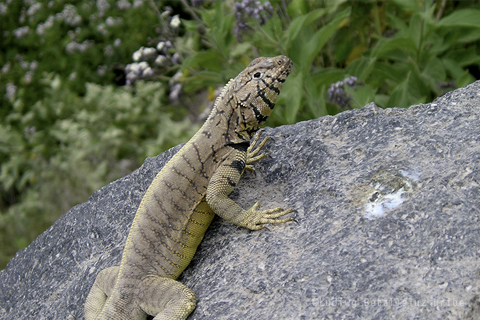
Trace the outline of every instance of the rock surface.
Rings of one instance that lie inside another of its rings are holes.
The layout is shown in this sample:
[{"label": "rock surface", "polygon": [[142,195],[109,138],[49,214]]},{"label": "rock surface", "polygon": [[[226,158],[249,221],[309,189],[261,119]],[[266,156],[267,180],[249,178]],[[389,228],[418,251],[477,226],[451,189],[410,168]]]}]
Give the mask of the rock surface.
[{"label": "rock surface", "polygon": [[[256,174],[246,173],[232,197],[246,209],[258,200],[264,208],[278,206],[295,207],[297,223],[271,227],[261,232],[249,231],[215,218],[191,264],[179,279],[197,293],[198,305],[191,319],[480,319],[480,81],[469,86],[449,93],[429,104],[413,106],[408,109],[380,109],[371,104],[364,108],[265,131],[275,139],[264,148],[272,156],[256,164]],[[105,267],[118,264],[126,237],[137,207],[150,182],[166,161],[177,151],[177,147],[155,158],[148,159],[140,169],[98,191],[86,202],[73,208],[28,247],[17,254],[0,274],[0,319],[83,319],[84,301],[97,273]]]}]

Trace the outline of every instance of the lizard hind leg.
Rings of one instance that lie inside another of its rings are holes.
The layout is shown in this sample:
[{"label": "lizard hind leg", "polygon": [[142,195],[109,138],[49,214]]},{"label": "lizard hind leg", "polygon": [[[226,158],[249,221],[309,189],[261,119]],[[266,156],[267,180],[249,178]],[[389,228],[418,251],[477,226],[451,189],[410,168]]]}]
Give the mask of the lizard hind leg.
[{"label": "lizard hind leg", "polygon": [[173,279],[153,276],[144,280],[142,284],[144,291],[141,296],[139,307],[146,313],[155,316],[153,320],[185,320],[196,307],[196,299],[193,291],[181,283]]},{"label": "lizard hind leg", "polygon": [[112,292],[116,282],[118,274],[119,266],[114,266],[105,269],[99,272],[90,292],[87,297],[85,304],[84,310],[85,318],[86,320],[97,319],[101,312],[103,308],[108,296],[110,296]]}]

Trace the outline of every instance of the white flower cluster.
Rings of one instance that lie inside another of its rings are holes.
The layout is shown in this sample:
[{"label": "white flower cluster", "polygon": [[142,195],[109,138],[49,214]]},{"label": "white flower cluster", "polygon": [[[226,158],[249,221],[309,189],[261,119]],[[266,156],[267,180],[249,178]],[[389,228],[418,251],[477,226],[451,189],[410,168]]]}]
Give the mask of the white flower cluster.
[{"label": "white flower cluster", "polygon": [[156,56],[157,54],[157,52],[155,48],[147,47],[148,48],[142,47],[141,48],[133,53],[132,59],[136,62],[140,61],[141,60],[147,60],[152,58]]},{"label": "white flower cluster", "polygon": [[110,27],[115,25],[120,24],[124,21],[123,20],[121,17],[118,17],[114,18],[109,16],[105,21],[106,25]]},{"label": "white flower cluster", "polygon": [[[19,39],[23,39],[32,35],[39,36],[39,44],[44,44],[46,40],[45,36],[61,25],[66,29],[70,43],[64,45],[66,53],[70,55],[89,50],[96,42],[91,39],[78,38],[82,30],[81,25],[86,19],[98,27],[100,33],[108,36],[112,36],[110,28],[125,22],[121,17],[109,16],[109,11],[112,7],[116,9],[125,10],[142,7],[148,0],[89,0],[74,4],[70,1],[51,0],[0,0],[0,20],[5,18],[2,16],[16,14],[19,24],[18,28],[7,31],[1,31],[4,37],[12,36]],[[156,51],[155,47],[151,48],[145,47],[135,54],[141,55],[141,59],[137,59],[136,63],[128,67],[131,72],[130,78],[141,78],[152,77],[157,69],[153,65],[162,66],[168,59]],[[36,75],[38,62],[31,62],[23,61],[22,55],[18,54],[16,58],[11,59],[0,66],[0,77],[14,71],[17,65],[21,66],[20,70],[23,83],[30,83]],[[106,57],[114,56],[122,45],[122,40],[114,37],[111,43],[105,46],[103,52]],[[15,99],[17,91],[16,82],[11,81],[8,86],[8,91],[4,82],[4,94],[9,99]],[[177,15],[167,29],[180,26],[180,20]],[[102,75],[109,71],[106,65],[98,67],[97,73]],[[22,4],[18,4],[21,8],[20,12],[16,13],[12,11],[13,4],[17,5],[17,1]],[[74,80],[77,76],[75,72],[70,74],[69,79]],[[39,17],[46,17],[40,21]],[[52,11],[54,7],[59,9]],[[87,12],[91,12],[89,18]],[[60,1],[61,6],[57,8]],[[79,15],[85,13],[86,15]]]},{"label": "white flower cluster", "polygon": [[173,102],[178,102],[183,85],[180,82],[183,76],[183,72],[179,71],[170,79],[169,84],[170,90],[169,99]]},{"label": "white flower cluster", "polygon": [[143,5],[144,0],[134,0],[133,7],[133,8],[137,8]]},{"label": "white flower cluster", "polygon": [[111,17],[107,17],[107,20],[106,18],[105,23],[102,23],[97,26],[97,31],[99,31],[102,35],[106,36],[108,34],[108,30],[107,27],[111,27],[115,25],[120,24],[123,22],[123,19],[120,17],[115,18]]},{"label": "white flower cluster", "polygon": [[68,4],[66,4],[62,12],[56,14],[55,16],[57,20],[62,21],[62,20],[67,24],[73,27],[79,25],[82,21],[82,20],[81,16],[77,14],[77,10],[75,6]]},{"label": "white flower cluster", "polygon": [[62,12],[58,13],[54,16],[50,15],[45,22],[37,24],[36,33],[41,36],[45,34],[45,30],[53,27],[55,20],[59,21],[63,21],[69,25],[73,27],[79,25],[82,21],[81,16],[77,14],[77,10],[75,6],[66,4]]},{"label": "white flower cluster", "polygon": [[8,8],[6,4],[2,2],[0,4],[0,16],[2,16],[6,15],[8,10],[6,9]]},{"label": "white flower cluster", "polygon": [[90,48],[94,45],[94,41],[92,40],[86,40],[81,43],[79,43],[75,41],[73,41],[68,44],[67,45],[65,49],[68,54],[73,54],[77,52],[84,52]]},{"label": "white flower cluster", "polygon": [[117,38],[114,42],[114,47],[118,47],[120,46],[122,42],[120,38]]},{"label": "white flower cluster", "polygon": [[98,11],[98,16],[102,18],[106,10],[108,10],[110,7],[110,3],[109,5],[108,0],[97,0],[96,3],[96,4]]},{"label": "white flower cluster", "polygon": [[54,26],[53,25],[55,21],[55,17],[52,15],[50,15],[45,22],[37,24],[36,33],[41,36],[42,35],[45,33],[45,30],[50,28]]},{"label": "white flower cluster", "polygon": [[118,0],[116,4],[118,9],[120,10],[124,10],[132,8],[131,7],[131,3],[127,0]]},{"label": "white flower cluster", "polygon": [[75,40],[79,35],[81,32],[81,28],[77,27],[77,28],[74,29],[76,30],[69,30],[67,33],[68,36],[71,41],[75,41]]},{"label": "white flower cluster", "polygon": [[18,28],[14,30],[13,29],[13,33],[17,38],[21,38],[28,34],[29,30],[30,32],[30,27],[29,26],[25,26]]},{"label": "white flower cluster", "polygon": [[[155,71],[151,68],[149,63],[151,63],[157,68],[165,67],[168,63],[168,59],[166,55],[168,55],[168,49],[173,46],[170,41],[162,41],[157,44],[156,48],[150,47],[142,47],[133,53],[132,58],[135,62],[126,66],[127,80],[127,84],[131,84],[139,79],[151,77],[155,75]],[[176,59],[179,60],[178,56],[177,54]]]},{"label": "white flower cluster", "polygon": [[[15,58],[18,62],[22,69],[25,71],[24,80],[27,84],[32,82],[34,71],[38,68],[39,64],[35,59],[33,62],[24,61],[21,55],[17,54]],[[7,92],[5,96],[8,99],[12,102],[14,100],[17,88],[13,83],[8,83],[6,88]],[[8,62],[1,68],[0,72],[3,74],[7,74],[10,70],[12,65]]]},{"label": "white flower cluster", "polygon": [[2,67],[1,72],[1,73],[5,74],[9,72],[11,67],[11,63],[9,61]]},{"label": "white flower cluster", "polygon": [[138,63],[133,63],[126,66],[125,70],[127,74],[126,79],[127,77],[127,84],[131,84],[132,83],[136,80],[140,78],[146,78],[150,77],[154,75],[154,72],[147,62],[143,61]]},{"label": "white flower cluster", "polygon": [[9,100],[13,103],[13,102],[15,99],[17,88],[13,83],[9,82],[6,86],[6,91],[5,98]]},{"label": "white flower cluster", "polygon": [[[165,7],[161,17],[165,21],[163,29],[158,38],[160,39],[155,47],[142,47],[133,53],[132,58],[134,62],[126,66],[125,70],[126,74],[126,83],[130,85],[137,80],[150,78],[158,74],[163,70],[167,69],[172,65],[181,63],[180,55],[176,52],[171,40],[178,34],[179,29],[181,22],[179,15],[170,16],[173,11],[170,7]],[[177,100],[182,87],[178,80],[170,83],[171,97]]]},{"label": "white flower cluster", "polygon": [[36,2],[32,4],[26,12],[26,15],[31,17],[32,16],[42,7],[42,4],[37,2]]},{"label": "white flower cluster", "polygon": [[104,52],[105,56],[107,56],[111,57],[115,55],[115,50],[114,50],[112,45],[108,45],[104,48]]},{"label": "white flower cluster", "polygon": [[108,69],[109,68],[105,65],[100,65],[99,67],[98,65],[97,72],[100,76],[104,76]]}]

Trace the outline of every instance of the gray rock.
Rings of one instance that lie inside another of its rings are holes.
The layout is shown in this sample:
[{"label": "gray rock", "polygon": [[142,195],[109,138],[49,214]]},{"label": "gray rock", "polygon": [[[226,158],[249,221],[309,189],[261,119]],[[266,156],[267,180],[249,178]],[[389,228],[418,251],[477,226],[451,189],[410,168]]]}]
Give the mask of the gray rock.
[{"label": "gray rock", "polygon": [[[199,301],[192,319],[480,319],[480,82],[449,93],[429,104],[413,106],[408,109],[381,109],[371,104],[364,108],[265,131],[275,139],[264,148],[272,155],[256,165],[256,174],[246,173],[232,197],[246,208],[258,200],[264,208],[279,206],[296,208],[296,223],[271,227],[264,231],[249,231],[215,218],[191,264],[179,279],[194,290]],[[166,161],[177,151],[177,147],[155,158],[148,159],[140,169],[98,191],[86,202],[73,208],[24,250],[20,251],[0,274],[0,319],[83,319],[83,303],[98,271],[118,263],[129,228],[137,207],[150,182]]]}]

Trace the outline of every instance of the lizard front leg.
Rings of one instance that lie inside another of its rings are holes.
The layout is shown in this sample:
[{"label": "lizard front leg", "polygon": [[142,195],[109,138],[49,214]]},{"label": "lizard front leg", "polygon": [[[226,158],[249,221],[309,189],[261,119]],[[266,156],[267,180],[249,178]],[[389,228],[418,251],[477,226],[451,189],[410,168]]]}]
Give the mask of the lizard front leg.
[{"label": "lizard front leg", "polygon": [[265,210],[258,210],[259,206],[258,202],[253,205],[250,209],[245,210],[228,197],[238,182],[250,156],[250,164],[268,155],[263,155],[257,156],[259,150],[266,141],[265,138],[256,150],[247,152],[232,148],[230,156],[219,166],[211,178],[207,188],[206,200],[211,209],[218,215],[224,219],[240,226],[253,230],[263,229],[266,224],[279,224],[295,220],[292,218],[278,219],[281,217],[294,211],[294,209],[289,209],[285,210],[281,207]]}]

